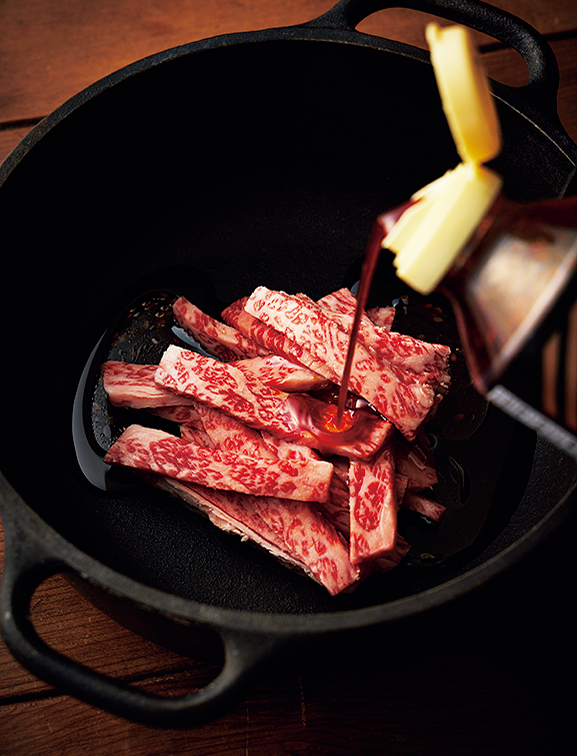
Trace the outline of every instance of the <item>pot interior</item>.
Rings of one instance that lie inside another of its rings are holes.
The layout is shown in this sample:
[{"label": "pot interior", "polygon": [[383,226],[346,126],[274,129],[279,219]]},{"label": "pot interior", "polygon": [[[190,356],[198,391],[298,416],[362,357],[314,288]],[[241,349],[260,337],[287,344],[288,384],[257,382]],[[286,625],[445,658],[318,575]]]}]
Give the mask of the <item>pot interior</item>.
[{"label": "pot interior", "polygon": [[[27,502],[69,541],[107,565],[154,588],[216,606],[277,613],[325,612],[375,605],[420,592],[462,574],[515,542],[571,492],[577,479],[576,464],[497,411],[489,408],[478,432],[466,440],[437,438],[436,452],[451,502],[450,531],[414,521],[405,523],[414,557],[389,574],[371,577],[353,593],[330,598],[321,587],[276,563],[269,555],[216,529],[200,516],[157,491],[124,479],[107,492],[91,482],[90,455],[101,455],[103,413],[94,415],[95,367],[118,346],[112,335],[126,327],[131,307],[148,314],[161,344],[175,337],[164,316],[171,298],[183,294],[211,315],[260,285],[319,297],[354,280],[374,216],[451,168],[458,160],[442,111],[429,65],[377,46],[342,44],[327,40],[264,39],[197,50],[194,46],[157,61],[147,62],[75,99],[22,157],[0,188],[0,225],[6,257],[3,279],[5,369],[0,379],[6,401],[1,456],[2,471]],[[573,166],[561,148],[519,111],[499,101],[506,149],[497,161],[508,195],[520,199],[559,195]],[[371,302],[385,305],[406,292],[382,259]],[[151,354],[139,339],[125,344],[143,363]]]}]

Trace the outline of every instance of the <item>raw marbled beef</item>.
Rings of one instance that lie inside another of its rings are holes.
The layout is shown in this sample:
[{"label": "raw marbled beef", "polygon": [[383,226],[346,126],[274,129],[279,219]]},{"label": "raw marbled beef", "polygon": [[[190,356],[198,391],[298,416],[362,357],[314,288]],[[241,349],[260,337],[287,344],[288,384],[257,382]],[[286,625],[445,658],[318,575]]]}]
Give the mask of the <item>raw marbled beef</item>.
[{"label": "raw marbled beef", "polygon": [[173,305],[173,312],[177,323],[207,351],[223,360],[227,361],[248,358],[265,354],[265,350],[253,341],[242,334],[235,328],[218,321],[206,314],[184,297],[180,297]]},{"label": "raw marbled beef", "polygon": [[257,378],[266,385],[288,392],[305,392],[326,387],[329,383],[326,378],[295,362],[276,354],[270,354],[266,356],[243,360],[238,360],[231,363],[246,374],[250,374]]},{"label": "raw marbled beef", "polygon": [[330,525],[311,507],[299,502],[264,499],[234,492],[213,490],[205,487],[168,478],[157,478],[156,485],[206,514],[217,527],[249,539],[265,549],[282,561],[303,571],[326,588],[330,595],[335,595],[354,584],[360,577],[359,569],[350,563],[347,546]]},{"label": "raw marbled beef", "polygon": [[[163,355],[156,374],[156,382],[170,390],[209,404],[220,409],[254,428],[267,431],[281,438],[296,441],[314,448],[323,448],[323,439],[309,431],[301,421],[315,412],[322,414],[328,406],[305,394],[290,394],[264,385],[255,377],[240,370],[231,363],[222,363],[191,351],[171,345]],[[364,459],[371,458],[390,436],[392,431],[391,425],[373,414],[366,416],[363,436],[348,438],[345,434],[338,444],[334,444],[333,453]]]},{"label": "raw marbled beef", "polygon": [[114,406],[136,408],[148,408],[191,404],[191,399],[177,394],[159,385],[155,381],[156,365],[142,365],[110,360],[103,364],[102,369],[103,385],[110,401]]},{"label": "raw marbled beef", "polygon": [[[331,368],[338,376],[342,375],[348,348],[348,335],[324,309],[303,295],[294,296],[258,287],[248,299],[245,306],[247,312],[268,325],[284,333],[289,338]],[[386,365],[359,343],[356,348],[350,380],[351,390],[368,400],[380,413],[394,424],[407,438],[412,439],[436,405],[436,389],[424,382],[413,382],[408,374],[396,364]]]},{"label": "raw marbled beef", "polygon": [[218,489],[233,490],[258,496],[269,496],[306,501],[323,501],[327,499],[333,468],[329,462],[314,460],[301,461],[258,458],[234,454],[193,444],[163,431],[133,425],[126,429],[105,455],[104,462],[112,464],[119,464]]},{"label": "raw marbled beef", "polygon": [[255,378],[248,376],[241,370],[233,365],[221,362],[175,346],[170,346],[164,354],[158,367],[155,379],[159,385],[184,396],[204,402],[220,409],[253,427],[269,430],[278,434],[282,437],[294,437],[296,428],[284,404],[287,393],[266,386]]},{"label": "raw marbled beef", "polygon": [[357,564],[380,557],[394,549],[397,535],[397,505],[395,491],[395,469],[394,450],[392,444],[387,444],[372,463],[357,461],[351,462],[349,470],[350,510],[350,554],[352,563]]},{"label": "raw marbled beef", "polygon": [[308,368],[332,382],[338,382],[340,375],[324,362],[319,360],[313,355],[296,342],[290,339],[283,333],[248,313],[244,308],[249,297],[245,297],[226,308],[222,314],[224,320],[271,352]]}]

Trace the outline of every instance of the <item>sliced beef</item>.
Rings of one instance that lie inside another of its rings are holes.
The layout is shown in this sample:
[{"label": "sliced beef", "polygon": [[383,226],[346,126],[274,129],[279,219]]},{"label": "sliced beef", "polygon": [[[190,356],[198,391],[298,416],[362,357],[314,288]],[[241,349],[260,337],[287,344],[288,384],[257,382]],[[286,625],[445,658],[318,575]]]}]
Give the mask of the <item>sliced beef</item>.
[{"label": "sliced beef", "polygon": [[277,354],[270,354],[266,356],[231,362],[246,374],[250,374],[257,378],[266,385],[288,392],[305,392],[326,387],[330,383],[326,378],[303,366]]},{"label": "sliced beef", "polygon": [[307,501],[323,501],[327,499],[333,468],[329,462],[316,460],[299,461],[278,459],[274,460],[239,455],[189,443],[166,432],[137,425],[133,425],[126,429],[105,455],[104,461],[111,464],[119,464],[223,490],[234,490],[259,496],[268,496]]},{"label": "sliced beef", "polygon": [[173,313],[178,324],[208,352],[223,360],[228,361],[247,358],[265,354],[265,350],[253,341],[242,334],[235,328],[214,319],[184,297],[180,297],[173,305]]},{"label": "sliced beef", "polygon": [[181,396],[170,390],[157,384],[154,377],[157,369],[157,365],[142,365],[110,360],[103,364],[102,369],[103,385],[109,399],[114,406],[136,408],[148,408],[190,404],[192,399]]},{"label": "sliced beef", "polygon": [[[294,296],[260,287],[248,298],[245,307],[247,312],[268,325],[284,333],[287,337],[311,353],[338,375],[342,375],[348,348],[348,335],[324,309],[303,295]],[[407,438],[412,439],[431,412],[436,402],[436,390],[425,382],[412,382],[399,365],[393,364],[386,365],[362,345],[358,343],[355,353],[350,381],[351,390],[368,400],[380,413],[394,424]]]},{"label": "sliced beef", "polygon": [[249,297],[245,297],[231,305],[223,311],[222,315],[225,321],[235,326],[244,334],[252,339],[271,352],[303,366],[322,376],[329,381],[338,383],[340,379],[340,373],[336,372],[325,362],[318,359],[299,344],[289,338],[282,332],[256,318],[244,309]]},{"label": "sliced beef", "polygon": [[402,507],[423,515],[436,522],[441,520],[446,510],[444,506],[430,498],[414,491],[407,491],[402,500]]},{"label": "sliced beef", "polygon": [[220,362],[191,351],[174,346],[170,346],[163,355],[156,374],[156,380],[159,385],[184,396],[204,402],[220,409],[253,427],[269,430],[283,437],[294,437],[296,429],[291,416],[284,404],[284,400],[288,395],[276,389],[266,386],[254,377],[248,376],[240,369],[230,364]]},{"label": "sliced beef", "polygon": [[388,330],[392,329],[393,324],[396,314],[396,310],[394,306],[390,306],[386,307],[381,307],[369,308],[367,311],[367,315],[372,322],[378,327],[384,328]]},{"label": "sliced beef", "polygon": [[263,439],[259,432],[218,409],[197,401],[196,408],[202,422],[204,430],[216,448],[229,452],[267,459],[278,459],[279,455],[274,453]]},{"label": "sliced beef", "polygon": [[387,444],[372,463],[352,461],[349,468],[350,514],[350,554],[352,563],[357,564],[383,556],[394,549],[397,535],[397,505],[395,491],[395,470],[394,449],[392,444]]},{"label": "sliced beef", "polygon": [[[442,344],[433,344],[391,331],[390,326],[377,326],[365,313],[361,318],[359,330],[359,341],[376,356],[384,366],[388,363],[400,366],[407,374],[405,378],[409,381],[426,381],[438,391],[445,393],[450,381],[448,362],[450,355],[450,348]],[[339,321],[344,329],[350,333],[355,314],[356,299],[348,289],[341,289],[318,301],[339,315]]]},{"label": "sliced beef", "polygon": [[407,477],[407,491],[421,491],[435,485],[438,481],[436,461],[431,451],[426,433],[421,431],[413,443],[408,443],[403,439],[397,437],[395,454],[397,473]]},{"label": "sliced beef", "polygon": [[257,497],[226,491],[219,491],[167,478],[159,478],[155,484],[206,514],[217,527],[250,539],[282,561],[303,571],[326,588],[330,595],[335,595],[348,588],[359,579],[360,570],[351,564],[346,543],[313,507],[305,503]]}]

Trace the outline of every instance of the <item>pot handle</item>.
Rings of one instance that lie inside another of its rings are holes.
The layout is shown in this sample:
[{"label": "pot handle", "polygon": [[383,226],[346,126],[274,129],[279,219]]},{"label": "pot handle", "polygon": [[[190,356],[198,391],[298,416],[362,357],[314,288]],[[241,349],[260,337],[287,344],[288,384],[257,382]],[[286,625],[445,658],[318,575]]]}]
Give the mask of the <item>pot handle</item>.
[{"label": "pot handle", "polygon": [[6,646],[19,663],[38,678],[79,700],[135,722],[160,727],[180,727],[197,725],[220,716],[233,704],[251,673],[266,660],[290,642],[285,635],[262,634],[255,630],[240,631],[231,629],[214,628],[220,636],[224,647],[224,664],[218,676],[205,687],[192,693],[176,697],[158,696],[94,671],[52,649],[38,635],[29,617],[29,608],[34,591],[46,579],[54,574],[70,572],[71,567],[54,553],[58,553],[51,542],[64,540],[54,532],[47,537],[45,522],[42,537],[21,522],[36,516],[31,512],[22,517],[21,512],[16,514],[17,524],[12,521],[13,510],[8,510],[3,518],[6,558],[0,589],[0,626]]},{"label": "pot handle", "polygon": [[354,30],[359,23],[373,13],[389,8],[404,7],[441,17],[492,37],[510,46],[522,55],[528,70],[528,82],[522,87],[505,87],[510,90],[519,90],[526,101],[547,116],[558,122],[557,105],[557,95],[559,84],[559,72],[557,60],[549,44],[540,33],[525,21],[507,12],[477,0],[401,0],[395,2],[386,0],[341,0],[326,13],[310,22],[309,25],[313,26]]}]

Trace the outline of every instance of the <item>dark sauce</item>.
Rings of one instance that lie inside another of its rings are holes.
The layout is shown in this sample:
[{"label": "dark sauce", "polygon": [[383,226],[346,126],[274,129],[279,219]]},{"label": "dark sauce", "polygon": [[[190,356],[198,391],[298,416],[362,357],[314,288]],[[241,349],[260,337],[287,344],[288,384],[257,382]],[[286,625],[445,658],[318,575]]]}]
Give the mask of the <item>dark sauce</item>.
[{"label": "dark sauce", "polygon": [[347,354],[340,387],[335,432],[338,432],[342,422],[348,391],[351,370],[358,338],[359,328],[365,309],[374,275],[381,251],[381,244],[386,234],[386,230],[378,218],[373,225],[365,253],[357,293],[357,300],[354,318],[349,339]]},{"label": "dark sauce", "polygon": [[366,433],[366,427],[369,421],[375,416],[373,412],[364,408],[348,409],[343,409],[343,414],[339,419],[337,405],[321,403],[310,396],[305,394],[291,394],[287,401],[293,420],[299,429],[313,436],[317,443],[317,448],[323,456],[328,457],[338,452],[338,446],[346,444],[352,444],[362,440]]}]

